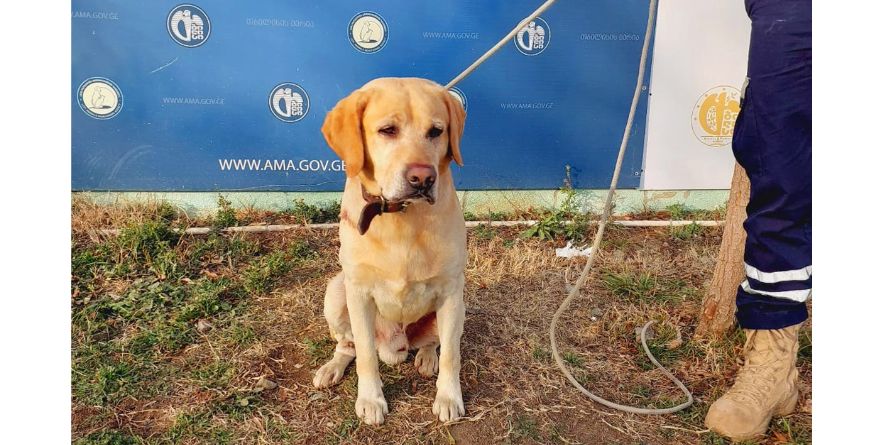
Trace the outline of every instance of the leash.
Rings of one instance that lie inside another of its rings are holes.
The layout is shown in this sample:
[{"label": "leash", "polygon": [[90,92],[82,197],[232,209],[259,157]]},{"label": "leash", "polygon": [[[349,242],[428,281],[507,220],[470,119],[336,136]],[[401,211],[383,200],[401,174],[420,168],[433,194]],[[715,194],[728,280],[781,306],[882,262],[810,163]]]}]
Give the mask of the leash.
[{"label": "leash", "polygon": [[465,78],[515,36],[519,31],[531,21],[536,19],[542,13],[555,3],[556,0],[547,0],[536,10],[522,21],[497,43],[445,86],[447,90],[451,88]]},{"label": "leash", "polygon": [[[645,353],[654,366],[659,370],[685,394],[687,401],[673,407],[656,409],[641,408],[615,403],[594,394],[579,383],[568,369],[560,355],[556,339],[556,330],[559,320],[569,307],[586,281],[603,238],[604,233],[611,215],[611,205],[615,192],[641,91],[644,77],[657,0],[650,0],[648,17],[635,90],[605,203],[590,254],[578,279],[553,316],[549,329],[549,336],[552,353],[557,365],[573,386],[594,401],[613,409],[636,414],[666,414],[673,413],[691,406],[693,402],[693,396],[686,386],[669,371],[661,365],[648,348],[646,340],[646,332],[655,321],[646,322],[640,333],[640,340]],[[534,12],[522,21],[505,37],[446,85],[447,90],[465,78],[507,42],[524,26],[550,7],[557,0],[547,0]]]}]

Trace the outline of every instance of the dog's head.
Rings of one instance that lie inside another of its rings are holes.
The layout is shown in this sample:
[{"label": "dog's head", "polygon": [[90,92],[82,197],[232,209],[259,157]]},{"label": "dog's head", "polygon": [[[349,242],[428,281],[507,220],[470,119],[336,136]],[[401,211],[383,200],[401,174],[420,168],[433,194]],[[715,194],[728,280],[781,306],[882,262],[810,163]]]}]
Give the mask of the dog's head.
[{"label": "dog's head", "polygon": [[364,185],[377,185],[385,199],[396,201],[425,200],[433,204],[437,195],[437,178],[448,171],[450,160],[463,166],[459,145],[464,126],[465,112],[460,102],[442,86],[428,80],[413,78],[383,78],[371,81],[339,102],[327,115],[322,130],[328,144],[345,163],[347,176],[351,178],[358,177]]}]

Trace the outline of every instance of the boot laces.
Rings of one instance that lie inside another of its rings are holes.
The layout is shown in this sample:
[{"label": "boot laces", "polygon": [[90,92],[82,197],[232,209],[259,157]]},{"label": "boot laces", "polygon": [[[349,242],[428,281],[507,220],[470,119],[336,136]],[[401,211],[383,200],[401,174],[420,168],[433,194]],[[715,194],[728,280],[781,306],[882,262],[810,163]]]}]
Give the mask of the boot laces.
[{"label": "boot laces", "polygon": [[777,345],[776,341],[768,342],[771,347],[761,348],[753,339],[759,333],[755,332],[749,335],[744,348],[746,359],[742,368],[739,372],[735,382],[730,392],[739,400],[753,402],[759,405],[763,405],[765,401],[773,397],[772,393],[779,381],[779,376],[782,372],[783,366],[779,366],[779,354],[771,346]]}]

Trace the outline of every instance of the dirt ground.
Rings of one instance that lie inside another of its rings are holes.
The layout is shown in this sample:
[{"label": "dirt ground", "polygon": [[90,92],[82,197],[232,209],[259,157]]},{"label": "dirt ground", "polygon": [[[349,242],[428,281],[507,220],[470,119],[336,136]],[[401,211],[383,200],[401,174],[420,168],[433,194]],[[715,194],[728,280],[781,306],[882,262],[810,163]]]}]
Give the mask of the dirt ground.
[{"label": "dirt ground", "polygon": [[[466,300],[467,316],[462,345],[463,366],[461,377],[468,417],[451,424],[441,424],[431,413],[435,381],[419,376],[410,357],[400,366],[381,368],[390,414],[382,427],[361,425],[353,411],[357,380],[352,365],[342,383],[325,391],[311,386],[312,373],[334,349],[321,311],[325,282],[337,272],[337,231],[300,229],[270,234],[237,234],[181,235],[175,229],[190,226],[244,224],[269,218],[223,207],[209,220],[191,220],[167,206],[121,206],[106,209],[76,199],[72,212],[72,432],[75,444],[501,444],[723,444],[731,442],[707,431],[702,422],[708,405],[727,389],[737,371],[743,336],[738,329],[722,341],[711,343],[693,340],[704,285],[714,266],[721,233],[719,228],[679,230],[612,227],[608,232],[593,275],[559,328],[560,349],[579,381],[610,400],[651,408],[679,404],[681,393],[650,366],[639,345],[636,330],[648,320],[656,320],[649,344],[655,356],[688,386],[698,401],[686,411],[667,416],[641,416],[618,413],[589,401],[567,383],[552,360],[546,334],[551,317],[583,264],[583,259],[555,258],[554,249],[566,243],[560,235],[551,240],[520,236],[521,229],[481,227],[469,230]],[[811,443],[811,333],[808,323],[801,334],[799,408],[795,414],[773,422],[763,444]],[[97,228],[124,228],[119,235],[100,234]]]}]

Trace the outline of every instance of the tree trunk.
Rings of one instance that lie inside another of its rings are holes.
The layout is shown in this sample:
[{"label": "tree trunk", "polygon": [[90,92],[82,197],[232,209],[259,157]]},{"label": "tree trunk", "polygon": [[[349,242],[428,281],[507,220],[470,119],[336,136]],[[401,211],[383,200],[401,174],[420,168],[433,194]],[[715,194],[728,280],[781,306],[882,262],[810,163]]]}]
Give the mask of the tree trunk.
[{"label": "tree trunk", "polygon": [[729,200],[727,206],[726,221],[716,265],[710,283],[703,300],[699,324],[695,334],[695,338],[719,339],[733,326],[734,320],[736,290],[745,277],[744,262],[744,253],[746,234],[742,224],[747,216],[746,209],[750,193],[750,182],[744,169],[736,162],[733,175]]}]

